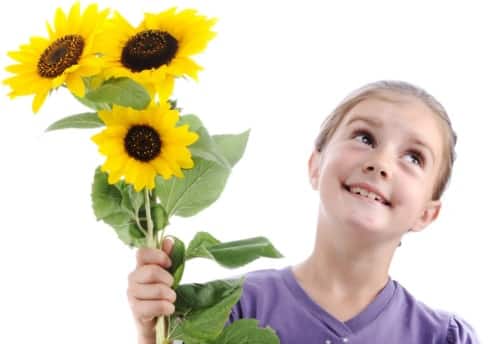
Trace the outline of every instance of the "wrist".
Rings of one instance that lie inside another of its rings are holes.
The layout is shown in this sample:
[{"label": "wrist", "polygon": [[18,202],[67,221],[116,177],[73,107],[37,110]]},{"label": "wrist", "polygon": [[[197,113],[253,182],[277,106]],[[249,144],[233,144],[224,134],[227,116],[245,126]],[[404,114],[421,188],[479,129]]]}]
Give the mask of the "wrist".
[{"label": "wrist", "polygon": [[143,336],[139,335],[138,342],[138,344],[155,344],[155,337]]}]

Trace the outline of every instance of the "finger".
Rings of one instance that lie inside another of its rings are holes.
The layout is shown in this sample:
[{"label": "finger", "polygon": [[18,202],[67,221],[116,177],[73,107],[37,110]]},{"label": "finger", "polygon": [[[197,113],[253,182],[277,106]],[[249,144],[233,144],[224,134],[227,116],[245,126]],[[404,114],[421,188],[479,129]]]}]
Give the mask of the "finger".
[{"label": "finger", "polygon": [[176,299],[175,291],[168,286],[164,284],[158,283],[153,284],[135,284],[130,287],[128,291],[129,296],[134,298],[138,300],[165,300],[174,303]]},{"label": "finger", "polygon": [[133,312],[137,319],[145,323],[150,321],[156,317],[163,315],[167,316],[173,314],[175,310],[175,306],[168,301],[162,300],[149,300],[141,301],[137,300],[132,303],[132,308]]},{"label": "finger", "polygon": [[161,266],[167,268],[171,266],[171,260],[166,253],[158,249],[148,248],[138,248],[136,256],[136,268],[145,265],[152,264],[156,264]]},{"label": "finger", "polygon": [[173,278],[171,274],[166,270],[159,266],[154,264],[152,265],[145,265],[138,268],[132,272],[129,276],[129,285],[133,285],[135,283],[147,284],[156,283],[162,283],[169,286],[173,285]]},{"label": "finger", "polygon": [[162,245],[162,250],[169,256],[171,255],[174,244],[175,239],[172,237],[166,237],[163,242]]}]

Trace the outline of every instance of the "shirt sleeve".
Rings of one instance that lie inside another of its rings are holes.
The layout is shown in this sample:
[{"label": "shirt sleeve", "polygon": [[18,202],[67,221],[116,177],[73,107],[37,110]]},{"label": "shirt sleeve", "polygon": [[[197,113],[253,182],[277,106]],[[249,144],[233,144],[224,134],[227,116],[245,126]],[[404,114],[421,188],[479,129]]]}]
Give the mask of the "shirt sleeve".
[{"label": "shirt sleeve", "polygon": [[447,334],[447,344],[480,344],[475,332],[471,325],[464,320],[453,314],[450,319]]},{"label": "shirt sleeve", "polygon": [[230,313],[228,319],[225,324],[224,327],[226,327],[231,324],[235,321],[240,319],[242,318],[241,303],[239,300],[232,308]]}]

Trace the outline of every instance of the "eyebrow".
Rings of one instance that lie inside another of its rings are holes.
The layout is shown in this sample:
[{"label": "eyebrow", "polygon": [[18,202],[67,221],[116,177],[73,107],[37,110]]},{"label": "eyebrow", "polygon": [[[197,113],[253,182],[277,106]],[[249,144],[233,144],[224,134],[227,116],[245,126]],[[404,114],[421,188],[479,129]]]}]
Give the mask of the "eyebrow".
[{"label": "eyebrow", "polygon": [[368,123],[376,127],[381,127],[382,125],[382,123],[380,121],[365,117],[352,117],[346,124],[346,126],[350,125],[352,122],[357,121],[363,121]]},{"label": "eyebrow", "polygon": [[[354,117],[349,120],[346,124],[346,126],[348,126],[354,122],[357,121],[361,121],[366,122],[370,124],[375,127],[379,128],[382,127],[382,122],[370,118],[358,116],[359,117]],[[411,138],[411,142],[421,146],[427,149],[431,154],[433,161],[437,161],[434,153],[429,144],[428,144],[424,141],[420,139],[415,135],[414,134]]]}]

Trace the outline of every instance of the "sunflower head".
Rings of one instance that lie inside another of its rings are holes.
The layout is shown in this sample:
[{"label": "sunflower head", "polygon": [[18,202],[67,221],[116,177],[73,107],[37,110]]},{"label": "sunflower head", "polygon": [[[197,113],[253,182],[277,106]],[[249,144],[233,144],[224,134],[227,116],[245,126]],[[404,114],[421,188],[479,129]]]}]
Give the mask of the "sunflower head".
[{"label": "sunflower head", "polygon": [[94,43],[95,36],[101,28],[108,15],[108,10],[99,11],[97,4],[90,5],[81,13],[79,3],[75,3],[66,15],[60,7],[56,10],[53,27],[47,22],[48,38],[40,37],[31,37],[29,44],[21,45],[20,50],[7,53],[11,58],[17,61],[17,64],[10,65],[5,69],[15,75],[3,81],[11,87],[10,97],[35,94],[32,106],[33,112],[37,112],[43,103],[50,91],[64,84],[75,94],[81,97],[85,92],[85,86],[82,77],[94,75],[100,72],[102,61],[98,58]]},{"label": "sunflower head", "polygon": [[109,174],[108,183],[114,184],[124,177],[126,182],[133,185],[136,191],[140,191],[145,187],[149,189],[154,189],[156,175],[162,175],[166,180],[173,176],[184,178],[181,168],[188,169],[194,166],[188,146],[196,141],[199,137],[196,133],[188,131],[188,125],[175,126],[180,117],[178,111],[170,109],[167,104],[151,104],[146,110],[136,110],[115,105],[111,111],[99,111],[99,116],[107,127],[101,132],[93,136],[92,140],[97,144],[101,153],[107,157],[106,162],[101,166],[101,170]]},{"label": "sunflower head", "polygon": [[216,20],[207,18],[190,9],[178,11],[175,7],[157,14],[145,14],[144,19],[138,27],[134,27],[117,12],[116,12],[107,29],[99,40],[99,47],[104,55],[104,61],[105,74],[109,77],[125,76],[144,84],[153,96],[158,95],[160,102],[166,101],[172,92],[175,77],[190,77],[197,80],[197,74],[202,68],[192,59],[192,55],[199,53],[205,49],[207,44],[216,34],[211,30]]}]

